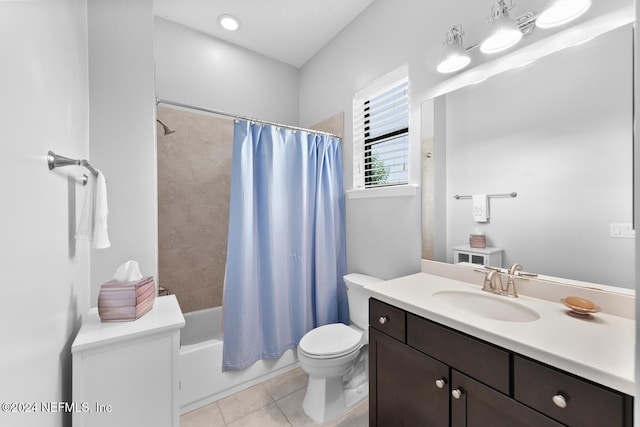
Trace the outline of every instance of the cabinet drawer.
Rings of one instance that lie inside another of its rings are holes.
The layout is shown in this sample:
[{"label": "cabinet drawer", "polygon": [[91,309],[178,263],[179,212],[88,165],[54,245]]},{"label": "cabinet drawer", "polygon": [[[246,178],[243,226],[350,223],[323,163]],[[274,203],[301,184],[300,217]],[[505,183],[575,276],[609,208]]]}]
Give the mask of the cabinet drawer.
[{"label": "cabinet drawer", "polygon": [[407,344],[436,359],[460,371],[505,394],[510,395],[510,354],[506,351],[493,346],[412,314],[407,313]]},{"label": "cabinet drawer", "polygon": [[405,342],[405,333],[406,329],[405,322],[405,313],[403,310],[382,302],[372,298],[369,299],[369,325],[374,328],[400,341]]},{"label": "cabinet drawer", "polygon": [[[515,355],[514,362],[514,395],[515,399],[567,425],[585,427],[594,426],[609,426],[614,427],[631,425],[631,417],[624,414],[630,414],[631,398],[559,371],[546,365],[523,358]],[[562,408],[555,403],[553,398],[558,395],[562,395],[566,402],[566,407]]]}]

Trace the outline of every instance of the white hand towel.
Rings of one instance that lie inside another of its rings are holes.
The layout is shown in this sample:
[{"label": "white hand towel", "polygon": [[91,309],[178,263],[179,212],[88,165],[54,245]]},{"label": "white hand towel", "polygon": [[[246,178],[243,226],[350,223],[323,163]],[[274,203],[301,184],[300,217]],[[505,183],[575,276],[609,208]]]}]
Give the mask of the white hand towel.
[{"label": "white hand towel", "polygon": [[479,222],[487,222],[489,218],[489,207],[488,198],[487,194],[476,194],[472,195],[472,209],[472,213],[474,221]]},{"label": "white hand towel", "polygon": [[92,248],[101,249],[110,247],[110,243],[107,228],[108,206],[107,200],[106,181],[103,174],[98,169],[98,175],[89,174],[86,190],[85,199],[75,239],[92,240]]}]

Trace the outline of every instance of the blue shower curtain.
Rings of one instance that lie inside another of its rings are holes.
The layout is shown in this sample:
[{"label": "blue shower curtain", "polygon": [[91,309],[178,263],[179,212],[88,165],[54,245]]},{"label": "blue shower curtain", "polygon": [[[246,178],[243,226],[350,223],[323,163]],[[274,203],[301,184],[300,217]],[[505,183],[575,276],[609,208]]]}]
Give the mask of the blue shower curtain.
[{"label": "blue shower curtain", "polygon": [[299,341],[306,332],[318,326],[338,322],[348,323],[349,317],[343,276],[346,272],[344,208],[344,190],[340,141],[333,137],[236,120],[234,132],[230,210],[224,305],[224,335],[223,370],[243,370],[259,360],[279,358],[287,349],[296,348]]}]

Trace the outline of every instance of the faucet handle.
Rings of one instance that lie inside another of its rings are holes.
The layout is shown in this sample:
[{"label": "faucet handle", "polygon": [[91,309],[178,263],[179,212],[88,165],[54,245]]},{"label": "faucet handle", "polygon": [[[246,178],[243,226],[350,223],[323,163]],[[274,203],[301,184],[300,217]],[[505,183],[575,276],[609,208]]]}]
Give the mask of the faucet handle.
[{"label": "faucet handle", "polygon": [[518,271],[516,274],[508,274],[508,279],[506,288],[505,292],[506,296],[514,298],[518,298],[518,295],[516,289],[516,285],[515,280],[522,280],[526,281],[530,279],[525,277],[521,277],[521,276]]},{"label": "faucet handle", "polygon": [[538,274],[526,272],[519,271],[518,273],[517,271],[517,276],[521,277],[522,278],[523,276],[528,277],[538,277]]},{"label": "faucet handle", "polygon": [[519,263],[515,263],[508,269],[508,274],[519,276],[535,277],[539,276],[536,274],[522,271],[523,266]]},{"label": "faucet handle", "polygon": [[518,274],[522,269],[524,267],[519,263],[514,263],[509,269],[509,274],[512,275]]}]

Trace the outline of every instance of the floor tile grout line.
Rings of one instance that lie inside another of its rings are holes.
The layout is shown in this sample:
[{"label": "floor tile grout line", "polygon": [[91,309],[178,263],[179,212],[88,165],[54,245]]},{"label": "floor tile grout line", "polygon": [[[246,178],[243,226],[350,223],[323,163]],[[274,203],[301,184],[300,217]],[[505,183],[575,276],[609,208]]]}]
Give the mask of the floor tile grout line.
[{"label": "floor tile grout line", "polygon": [[[256,409],[247,413],[241,417],[235,420],[231,421],[231,423],[234,423],[258,411],[262,410],[271,405],[274,405],[285,419],[290,427],[292,427],[292,422],[288,419],[286,415],[277,403],[277,401],[273,401],[262,407]],[[224,421],[224,417],[223,416],[223,420],[225,423],[225,427],[227,427],[229,424]]]},{"label": "floor tile grout line", "polygon": [[[305,372],[304,374],[307,378],[307,380],[304,385],[286,394],[281,396],[276,399],[274,395],[269,390],[269,388],[265,386],[265,387],[267,391],[274,401],[280,400],[291,395],[292,394],[297,392],[302,389],[305,389],[308,385],[308,376]],[[299,367],[289,371],[288,371],[283,374],[280,375],[282,376],[287,375],[292,373],[297,369],[302,369]],[[264,382],[264,384],[265,384],[270,381],[279,377],[275,377],[271,379]]]},{"label": "floor tile grout line", "polygon": [[272,396],[271,396],[274,402],[277,402],[290,396],[295,393],[299,392],[301,390],[306,389],[307,386],[306,385],[302,387],[301,387],[286,394],[281,396],[277,399],[276,399]]},{"label": "floor tile grout line", "polygon": [[228,422],[227,422],[223,412],[219,404],[219,401],[223,399],[221,399],[217,401],[211,402],[213,403],[217,406],[218,410],[219,414],[220,412],[220,418],[221,416],[224,426],[226,427],[228,426]]},{"label": "floor tile grout line", "polygon": [[240,419],[256,411],[264,408],[271,404],[275,403],[275,401],[265,386],[264,382],[255,385],[247,389],[241,391],[232,395],[226,397],[215,402],[218,403],[225,399],[230,398],[239,394],[244,393],[242,392],[255,387],[259,387],[263,389],[266,393],[266,394],[271,400],[262,406],[251,411],[243,415],[236,419],[227,422],[224,416],[222,409],[219,404],[218,407],[225,423],[227,425]]},{"label": "floor tile grout line", "polygon": [[274,403],[276,403],[276,405],[283,415],[287,421],[290,426],[293,427],[293,423],[289,418],[283,409],[277,402],[283,399],[280,399]]}]

